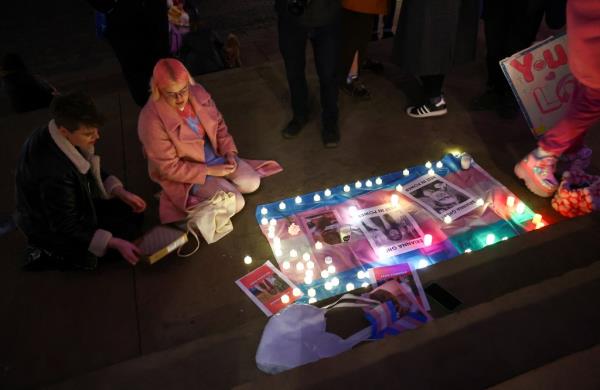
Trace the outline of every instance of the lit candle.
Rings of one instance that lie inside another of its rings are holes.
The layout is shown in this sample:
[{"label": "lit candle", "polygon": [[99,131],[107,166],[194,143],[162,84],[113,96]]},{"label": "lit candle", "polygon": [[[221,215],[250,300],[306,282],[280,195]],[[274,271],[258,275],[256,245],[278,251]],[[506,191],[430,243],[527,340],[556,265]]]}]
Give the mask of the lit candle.
[{"label": "lit candle", "polygon": [[355,216],[357,213],[357,208],[354,206],[350,206],[349,209],[348,209],[351,215],[351,216]]},{"label": "lit candle", "polygon": [[277,236],[273,238],[273,242],[274,246],[279,247],[281,246],[281,239]]},{"label": "lit candle", "polygon": [[366,276],[365,275],[364,271],[360,270],[357,273],[357,277],[358,279],[362,279]]},{"label": "lit candle", "polygon": [[365,183],[367,187],[372,187],[373,184],[371,180],[367,180]]},{"label": "lit candle", "polygon": [[295,203],[297,204],[301,204],[302,202],[302,198],[300,196],[296,196],[295,199]]},{"label": "lit candle", "polygon": [[351,189],[349,185],[344,185],[343,190],[345,192],[349,192]]},{"label": "lit candle", "polygon": [[311,299],[310,297],[308,301],[310,305],[311,304],[318,302],[317,301],[317,299],[313,297],[311,297]]},{"label": "lit candle", "polygon": [[309,253],[308,252],[304,252],[302,257],[304,261],[309,261],[310,259],[311,258]]},{"label": "lit candle", "polygon": [[370,284],[367,282],[363,282],[361,285],[362,288],[366,288],[369,287]]},{"label": "lit candle", "polygon": [[320,195],[319,194],[315,194],[313,198],[313,199],[315,202],[319,202],[321,199]]},{"label": "lit candle", "polygon": [[396,194],[392,194],[390,198],[390,202],[393,206],[397,206],[399,202],[399,196]]},{"label": "lit candle", "polygon": [[283,294],[285,295],[281,296],[281,302],[284,304],[288,304],[290,300],[289,296],[287,294]]},{"label": "lit candle", "polygon": [[269,222],[270,226],[276,226],[277,224],[277,223],[276,219],[272,218]]},{"label": "lit candle", "polygon": [[336,272],[336,267],[333,265],[329,265],[327,269],[330,275],[331,274],[332,274]]},{"label": "lit candle", "polygon": [[526,207],[524,203],[523,202],[519,202],[517,205],[516,209],[517,213],[522,214],[525,212],[525,207]]},{"label": "lit candle", "polygon": [[542,217],[541,215],[536,213],[536,214],[533,215],[532,222],[537,225],[538,224],[542,221]]},{"label": "lit candle", "polygon": [[316,264],[312,261],[308,261],[306,264],[307,268],[310,270],[314,269],[315,265]]},{"label": "lit candle", "polygon": [[443,168],[443,163],[440,161],[439,160],[436,164],[436,167],[440,169]]},{"label": "lit candle", "polygon": [[429,169],[428,171],[428,175],[433,176],[435,173],[433,169]]},{"label": "lit candle", "polygon": [[326,197],[330,197],[332,194],[331,190],[330,189],[326,189],[324,192],[324,194]]},{"label": "lit candle", "polygon": [[294,288],[292,292],[293,296],[297,297],[301,295],[302,293],[300,289],[298,288]]},{"label": "lit candle", "polygon": [[297,271],[303,271],[304,269],[304,263],[300,262],[298,262],[297,264],[296,262],[296,267]]},{"label": "lit candle", "polygon": [[291,258],[296,258],[298,256],[298,252],[294,249],[292,249],[289,254]]},{"label": "lit candle", "polygon": [[476,205],[479,207],[483,206],[485,202],[484,201],[482,198],[479,198],[478,200],[477,198]]},{"label": "lit candle", "polygon": [[424,259],[420,259],[417,264],[416,268],[418,269],[422,269],[427,267],[429,264],[428,260]]},{"label": "lit candle", "polygon": [[328,281],[324,283],[324,288],[329,291],[330,290],[331,290],[333,286],[332,286],[331,282]]},{"label": "lit candle", "polygon": [[322,270],[320,274],[323,279],[324,277],[324,279],[328,277],[329,277],[329,272],[326,270]]},{"label": "lit candle", "polygon": [[515,197],[513,196],[508,196],[506,200],[506,203],[507,207],[511,208],[514,207],[515,201]]},{"label": "lit candle", "polygon": [[283,254],[282,250],[279,248],[275,248],[274,253],[276,257],[281,257]]},{"label": "lit candle", "polygon": [[307,291],[308,296],[311,297],[315,297],[316,295],[316,290],[313,288],[309,288]]},{"label": "lit candle", "polygon": [[305,277],[308,277],[312,279],[314,276],[314,271],[311,269],[307,269],[305,272]]},{"label": "lit candle", "polygon": [[399,183],[396,187],[396,191],[398,192],[402,192],[403,190],[403,186],[400,184]]},{"label": "lit candle", "polygon": [[382,177],[377,177],[375,181],[376,185],[381,185],[383,182],[381,178]]},{"label": "lit candle", "polygon": [[315,249],[317,250],[321,250],[323,248],[323,244],[319,241],[318,240],[315,244]]},{"label": "lit candle", "polygon": [[265,217],[264,216],[261,220],[261,224],[264,225],[268,225],[269,222],[267,218]]},{"label": "lit candle", "polygon": [[543,222],[540,222],[536,224],[536,229],[539,229],[547,225]]},{"label": "lit candle", "polygon": [[305,276],[304,281],[304,283],[308,285],[312,284],[313,280],[313,278],[309,276]]},{"label": "lit candle", "polygon": [[486,236],[486,245],[490,245],[495,243],[496,239],[495,235],[491,233]]},{"label": "lit candle", "polygon": [[266,215],[268,213],[268,209],[264,207],[261,208],[261,213],[262,215]]},{"label": "lit candle", "polygon": [[268,234],[268,238],[272,239],[276,236],[275,235],[274,231],[269,231]]},{"label": "lit candle", "polygon": [[284,269],[288,270],[288,268],[289,270],[291,266],[289,261],[284,261],[282,265]]},{"label": "lit candle", "polygon": [[448,215],[446,215],[443,220],[446,224],[448,224],[452,223],[452,217]]},{"label": "lit candle", "polygon": [[403,171],[403,175],[405,176],[409,176],[410,172],[408,169],[404,169]]},{"label": "lit candle", "polygon": [[469,248],[467,248],[467,250],[466,248],[464,252],[466,253],[470,253],[473,251]]},{"label": "lit candle", "polygon": [[429,161],[428,160],[425,164],[425,166],[427,169],[431,169],[432,167],[432,163]]},{"label": "lit candle", "polygon": [[330,256],[326,256],[324,260],[326,264],[331,264],[333,261],[332,257]]},{"label": "lit candle", "polygon": [[279,203],[279,208],[280,210],[284,210],[286,209],[286,205],[283,201]]},{"label": "lit candle", "polygon": [[502,241],[504,241],[508,240],[508,237],[506,236],[505,235],[502,239]]},{"label": "lit candle", "polygon": [[432,242],[432,235],[430,234],[425,234],[424,237],[424,245],[427,247],[431,246]]},{"label": "lit candle", "polygon": [[346,286],[346,290],[349,291],[354,290],[355,288],[354,284],[352,283],[347,283]]},{"label": "lit candle", "polygon": [[244,263],[246,264],[250,264],[252,263],[252,259],[251,256],[247,255],[244,258]]},{"label": "lit candle", "polygon": [[332,286],[336,287],[338,286],[340,282],[338,278],[337,277],[333,277],[331,280],[331,282]]},{"label": "lit candle", "polygon": [[355,188],[359,189],[360,188],[362,187],[362,183],[360,181],[356,181],[355,184]]}]

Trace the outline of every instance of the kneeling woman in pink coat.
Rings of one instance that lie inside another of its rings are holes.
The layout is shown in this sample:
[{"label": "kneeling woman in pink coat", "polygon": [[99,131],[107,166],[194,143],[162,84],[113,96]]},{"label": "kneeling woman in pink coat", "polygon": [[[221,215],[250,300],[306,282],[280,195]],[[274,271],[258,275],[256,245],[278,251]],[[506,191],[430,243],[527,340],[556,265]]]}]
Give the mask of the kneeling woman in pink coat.
[{"label": "kneeling woman in pink coat", "polygon": [[185,210],[206,199],[210,198],[219,190],[235,193],[237,213],[245,206],[242,194],[254,192],[260,186],[260,175],[246,162],[238,158],[238,151],[220,112],[209,94],[202,86],[195,84],[189,73],[182,63],[174,59],[162,59],[155,66],[151,83],[151,97],[141,111],[138,126],[138,133],[146,154],[151,179],[162,186],[159,211],[162,224],[183,220],[187,215]]}]

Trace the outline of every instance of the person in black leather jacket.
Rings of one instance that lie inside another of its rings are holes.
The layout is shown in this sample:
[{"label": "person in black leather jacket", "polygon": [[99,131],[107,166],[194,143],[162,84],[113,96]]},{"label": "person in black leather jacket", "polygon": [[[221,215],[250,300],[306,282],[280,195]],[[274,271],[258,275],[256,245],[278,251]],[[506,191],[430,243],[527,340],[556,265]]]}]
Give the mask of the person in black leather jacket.
[{"label": "person in black leather jacket", "polygon": [[24,265],[29,268],[71,268],[94,269],[97,264],[97,258],[105,255],[108,249],[115,249],[131,264],[137,264],[140,253],[136,246],[123,238],[131,239],[137,234],[146,205],[142,198],[124,189],[123,184],[114,176],[109,175],[100,169],[100,158],[94,154],[94,144],[99,138],[98,128],[104,121],[90,97],[80,92],[74,92],[54,97],[50,108],[53,118],[47,126],[34,131],[25,142],[20,153],[16,173],[17,226],[28,238],[28,246]]}]

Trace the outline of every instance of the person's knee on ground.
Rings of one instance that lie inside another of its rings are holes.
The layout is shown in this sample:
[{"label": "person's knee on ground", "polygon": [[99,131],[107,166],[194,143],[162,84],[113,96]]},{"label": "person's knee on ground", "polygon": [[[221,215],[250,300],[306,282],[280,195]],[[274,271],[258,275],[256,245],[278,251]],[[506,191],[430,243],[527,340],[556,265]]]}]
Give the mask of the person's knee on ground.
[{"label": "person's knee on ground", "polygon": [[257,173],[253,175],[247,175],[244,177],[236,179],[234,183],[238,190],[243,194],[247,194],[255,192],[260,186],[260,177]]}]

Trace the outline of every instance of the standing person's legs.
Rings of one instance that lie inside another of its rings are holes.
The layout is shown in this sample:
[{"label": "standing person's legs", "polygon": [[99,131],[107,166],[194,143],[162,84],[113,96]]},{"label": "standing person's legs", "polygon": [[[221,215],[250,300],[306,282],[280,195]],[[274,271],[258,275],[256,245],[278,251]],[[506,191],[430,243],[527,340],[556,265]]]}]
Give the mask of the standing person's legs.
[{"label": "standing person's legs", "polygon": [[441,74],[435,75],[425,75],[419,77],[423,86],[423,90],[426,100],[423,104],[409,107],[407,108],[406,113],[411,117],[420,119],[425,118],[445,115],[447,112],[446,103],[442,91],[445,75]]},{"label": "standing person's legs", "polygon": [[293,112],[293,119],[282,131],[282,135],[286,138],[291,138],[297,135],[306,123],[308,119],[308,89],[305,74],[305,58],[307,35],[306,29],[280,17],[278,24],[278,33],[279,47],[284,60],[291,99],[291,104]]},{"label": "standing person's legs", "polygon": [[[363,84],[357,81],[358,75],[358,66],[366,57],[366,52],[373,23],[372,15],[342,9],[341,18],[341,45],[339,64],[339,81],[342,91],[352,96],[363,99],[371,98],[369,92]],[[357,72],[353,75],[349,74],[356,64]]]},{"label": "standing person's legs", "polygon": [[322,121],[322,134],[325,147],[336,147],[339,141],[338,118],[338,79],[337,74],[338,68],[337,63],[340,43],[339,32],[339,20],[332,24],[312,29],[310,38],[312,43],[315,63],[319,79],[322,113],[321,117]]},{"label": "standing person's legs", "polygon": [[432,100],[430,99],[435,99],[442,96],[442,89],[445,76],[446,75],[441,74],[435,75],[419,76],[422,83],[424,93],[426,98]]},{"label": "standing person's legs", "polygon": [[582,147],[583,137],[589,127],[600,119],[600,89],[593,89],[578,83],[572,100],[565,116],[558,124],[544,134],[538,143],[538,148],[529,154],[515,166],[515,175],[524,180],[527,187],[536,194],[543,197],[549,197],[556,191],[558,184],[554,174],[558,157],[565,153],[577,153],[578,149]]}]

